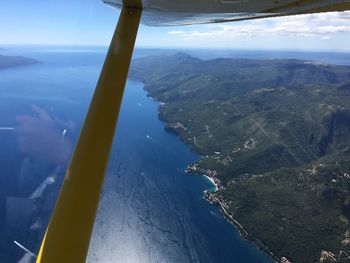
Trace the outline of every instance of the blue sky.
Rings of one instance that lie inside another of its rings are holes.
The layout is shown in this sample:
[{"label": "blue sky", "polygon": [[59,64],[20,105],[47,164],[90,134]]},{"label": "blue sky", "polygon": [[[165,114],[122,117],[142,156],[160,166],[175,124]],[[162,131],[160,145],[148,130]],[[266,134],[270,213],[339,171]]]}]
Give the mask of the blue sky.
[{"label": "blue sky", "polygon": [[[350,12],[334,13],[258,20],[232,23],[179,27],[153,27],[141,26],[136,45],[140,47],[185,48],[221,48],[244,49],[270,49],[350,51]],[[108,45],[120,12],[104,4],[97,0],[61,0],[57,1],[51,0],[44,1],[38,0],[22,1],[1,1],[0,6],[0,45],[17,44],[66,45]]]}]

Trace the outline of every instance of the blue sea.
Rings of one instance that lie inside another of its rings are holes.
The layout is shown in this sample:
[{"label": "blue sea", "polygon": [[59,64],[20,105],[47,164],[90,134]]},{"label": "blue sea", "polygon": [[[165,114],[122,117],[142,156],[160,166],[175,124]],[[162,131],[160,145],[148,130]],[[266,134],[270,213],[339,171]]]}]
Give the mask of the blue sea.
[{"label": "blue sea", "polygon": [[[185,170],[187,166],[201,157],[192,152],[173,134],[165,131],[165,123],[159,120],[157,111],[159,103],[148,97],[142,83],[128,80],[113,146],[92,238],[87,262],[248,262],[272,262],[269,258],[251,243],[241,238],[234,226],[224,219],[217,206],[208,203],[203,197],[203,191],[215,189],[210,181],[202,176],[186,175]],[[104,60],[106,48],[32,47],[10,47],[1,55],[21,55],[37,59],[42,63],[0,70],[0,198],[0,262],[16,262],[24,253],[13,241],[18,241],[36,254],[44,231],[70,155],[76,141]],[[174,51],[136,50],[134,57],[157,53],[165,53]],[[56,179],[54,183],[44,183],[48,177]],[[248,53],[239,56],[253,58],[255,53]],[[264,59],[264,54],[260,54],[256,57]],[[280,52],[273,58],[281,58]]]}]

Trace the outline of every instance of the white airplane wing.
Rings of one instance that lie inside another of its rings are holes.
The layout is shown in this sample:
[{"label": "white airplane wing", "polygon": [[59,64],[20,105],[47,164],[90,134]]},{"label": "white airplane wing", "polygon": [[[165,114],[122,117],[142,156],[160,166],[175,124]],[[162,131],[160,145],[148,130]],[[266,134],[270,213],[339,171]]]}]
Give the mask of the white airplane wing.
[{"label": "white airplane wing", "polygon": [[350,9],[350,0],[255,0],[175,0],[170,1],[158,0],[101,0],[107,4],[119,8],[126,6],[138,7],[143,9],[142,23],[146,25],[153,26],[191,25],[190,24],[216,23],[270,17],[283,16],[297,14],[304,14],[325,12],[334,11],[344,11]]}]

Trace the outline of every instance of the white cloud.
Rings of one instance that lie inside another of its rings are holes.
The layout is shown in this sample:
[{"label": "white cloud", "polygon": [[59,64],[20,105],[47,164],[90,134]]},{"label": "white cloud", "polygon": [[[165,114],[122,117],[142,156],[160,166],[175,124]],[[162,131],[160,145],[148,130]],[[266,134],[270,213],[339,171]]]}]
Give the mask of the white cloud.
[{"label": "white cloud", "polygon": [[176,35],[182,35],[186,33],[185,31],[180,31],[176,30],[178,31],[172,31],[168,32],[169,34]]},{"label": "white cloud", "polygon": [[169,34],[180,37],[185,40],[203,39],[212,40],[220,38],[221,39],[233,39],[242,37],[273,36],[286,36],[297,37],[318,38],[324,40],[331,39],[335,34],[350,33],[350,12],[336,12],[332,13],[305,15],[291,16],[285,17],[264,19],[230,23],[228,24],[221,24],[199,27],[194,30],[170,31]]}]

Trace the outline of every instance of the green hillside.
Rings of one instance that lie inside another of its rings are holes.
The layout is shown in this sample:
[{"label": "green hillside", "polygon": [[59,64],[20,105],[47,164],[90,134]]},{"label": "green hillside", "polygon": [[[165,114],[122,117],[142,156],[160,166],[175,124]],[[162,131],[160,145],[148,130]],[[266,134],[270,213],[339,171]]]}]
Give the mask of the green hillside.
[{"label": "green hillside", "polygon": [[332,252],[338,262],[350,262],[347,254],[350,250],[350,235],[348,222],[350,211],[350,67],[323,64],[309,61],[293,60],[250,60],[218,59],[205,61],[191,57],[182,52],[171,56],[158,56],[146,57],[135,60],[130,73],[133,78],[143,81],[146,89],[153,98],[165,103],[159,109],[159,117],[167,122],[167,129],[177,133],[183,141],[196,151],[203,155],[202,159],[188,170],[194,173],[204,173],[214,178],[221,185],[219,190],[207,198],[221,204],[226,211],[240,222],[251,238],[259,240],[271,250],[279,259],[285,257],[294,262],[315,262],[332,260]]}]

